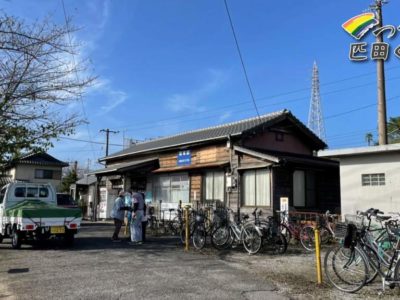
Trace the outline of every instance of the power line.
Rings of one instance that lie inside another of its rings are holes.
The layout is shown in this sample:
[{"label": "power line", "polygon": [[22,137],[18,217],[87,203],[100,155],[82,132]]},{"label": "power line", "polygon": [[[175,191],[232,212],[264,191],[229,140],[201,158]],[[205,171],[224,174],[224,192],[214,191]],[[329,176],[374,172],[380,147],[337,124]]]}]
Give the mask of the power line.
[{"label": "power line", "polygon": [[[359,85],[331,91],[320,94],[324,96],[346,91],[352,90],[375,84],[375,81],[364,84]],[[309,100],[309,96],[305,96],[300,98],[289,100],[273,103],[269,103],[258,107],[263,108],[284,104],[291,103],[303,100]],[[219,113],[218,115],[213,115],[192,119],[185,120],[185,122],[192,122],[221,117]],[[134,127],[134,130],[139,130],[152,129],[156,128],[153,120],[152,125],[139,127]],[[179,122],[172,122],[158,123],[159,126],[172,125],[181,123]],[[242,109],[238,110],[234,110],[233,112],[244,112],[251,111],[254,109]],[[170,118],[170,120],[175,120],[181,119],[187,116],[181,116],[178,118]],[[394,77],[386,81],[391,81],[396,79],[400,79],[400,75],[399,77]],[[228,105],[230,106],[225,106],[225,108],[236,106],[239,105]],[[127,133],[132,130],[126,129]],[[206,112],[213,112],[213,110],[210,110]],[[147,124],[146,122],[142,124]],[[132,128],[131,126],[127,128]]]},{"label": "power line", "polygon": [[[330,119],[338,117],[344,115],[354,112],[366,109],[367,108],[372,107],[377,105],[377,103],[372,103],[374,104],[370,104],[347,111],[340,113],[331,115],[325,118],[326,119]],[[394,100],[398,98],[400,98],[400,95],[399,95],[387,99],[387,102]]]},{"label": "power line", "polygon": [[[66,9],[65,7],[64,0],[61,0],[65,23],[67,28],[67,34],[70,46],[71,48],[72,46],[72,42],[69,30],[69,23],[67,17]],[[81,103],[81,105],[83,113],[85,120],[88,120],[87,116],[86,111],[81,94],[79,93],[78,97]],[[76,78],[79,82],[79,78],[76,67],[76,63],[75,56],[73,52],[71,52],[72,60],[74,68]],[[86,127],[89,139],[92,140],[92,139],[88,123],[86,121]],[[91,143],[94,161],[96,161],[96,155],[92,143]]]},{"label": "power line", "polygon": [[239,45],[235,31],[232,19],[229,10],[227,2],[227,0],[224,0],[224,2],[227,14],[229,19],[230,25],[234,38],[236,46],[240,59],[242,67],[249,91],[257,114],[260,121],[261,123],[261,119],[256,102],[249,79],[244,62]]},{"label": "power line", "polygon": [[[62,139],[74,141],[83,142],[91,144],[107,145],[106,144],[105,142],[98,142],[89,140],[79,139],[72,138],[66,137],[59,137],[57,138]],[[111,146],[118,146],[123,147],[123,145],[121,144],[108,144]]]},{"label": "power line", "polygon": [[[368,86],[376,83],[376,81],[367,83],[353,86],[345,88],[322,93],[321,92],[321,96],[324,96],[340,92]],[[250,101],[244,101],[238,103],[220,106],[215,109],[210,109],[202,112],[202,114],[224,110],[228,108],[241,106],[252,102]],[[309,91],[309,88],[305,89],[301,89],[269,96],[261,97],[255,100],[262,101],[272,99],[291,94],[294,94],[303,91]],[[331,85],[336,83],[343,82],[375,74],[376,73],[367,73],[329,82],[321,85]],[[309,100],[309,96],[298,98],[292,100],[287,100],[278,102],[263,106],[259,106],[260,108],[295,102],[299,101],[304,99]],[[159,120],[158,119],[158,123],[163,122],[167,122],[171,120],[177,120],[184,119],[193,115],[197,116],[199,113],[193,113]],[[134,130],[141,129],[144,127],[137,127],[134,125],[132,126],[125,126],[115,127],[118,129],[124,128],[124,130],[130,132],[129,128],[134,128]],[[149,121],[147,122],[141,122],[140,124],[154,124],[154,121]],[[400,78],[400,77],[393,77],[385,81],[391,81]],[[394,69],[400,68],[400,66],[389,68]],[[154,128],[153,126],[143,128]],[[170,124],[169,122],[164,124]],[[176,122],[172,124],[177,124]]]}]

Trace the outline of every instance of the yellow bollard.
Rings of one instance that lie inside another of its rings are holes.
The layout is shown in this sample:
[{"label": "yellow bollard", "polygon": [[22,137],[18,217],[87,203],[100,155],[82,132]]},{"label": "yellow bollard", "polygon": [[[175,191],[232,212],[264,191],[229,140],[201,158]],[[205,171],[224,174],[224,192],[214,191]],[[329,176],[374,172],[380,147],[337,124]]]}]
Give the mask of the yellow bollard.
[{"label": "yellow bollard", "polygon": [[321,266],[320,247],[320,236],[319,229],[317,228],[315,228],[315,246],[316,252],[315,250],[316,255],[316,259],[317,275],[317,280],[318,284],[322,284],[322,271]]},{"label": "yellow bollard", "polygon": [[190,229],[189,222],[190,224],[189,215],[189,206],[185,206],[185,251],[189,251]]}]

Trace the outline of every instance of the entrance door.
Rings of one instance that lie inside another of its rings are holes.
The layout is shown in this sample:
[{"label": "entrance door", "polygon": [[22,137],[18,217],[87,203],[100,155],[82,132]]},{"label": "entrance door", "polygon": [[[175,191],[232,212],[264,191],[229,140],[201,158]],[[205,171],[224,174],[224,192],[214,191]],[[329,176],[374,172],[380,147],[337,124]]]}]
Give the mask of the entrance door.
[{"label": "entrance door", "polygon": [[147,183],[146,177],[137,177],[135,178],[131,178],[131,184],[130,189],[132,189],[134,191],[145,192],[146,190],[146,181]]}]

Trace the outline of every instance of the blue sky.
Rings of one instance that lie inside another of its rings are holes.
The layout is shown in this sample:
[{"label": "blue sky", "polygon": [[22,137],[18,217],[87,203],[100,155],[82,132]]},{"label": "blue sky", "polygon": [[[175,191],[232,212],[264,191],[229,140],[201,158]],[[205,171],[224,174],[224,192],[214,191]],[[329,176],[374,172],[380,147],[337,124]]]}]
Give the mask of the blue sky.
[{"label": "blue sky", "polygon": [[[67,13],[73,18],[73,23],[82,29],[72,37],[83,44],[78,57],[90,59],[98,81],[83,97],[84,109],[90,125],[78,127],[73,138],[102,143],[106,137],[98,131],[105,128],[120,131],[110,137],[110,153],[121,150],[124,136],[140,140],[164,136],[238,120],[256,115],[244,77],[225,10],[223,0],[125,0],[64,0]],[[320,73],[321,95],[327,140],[330,148],[337,148],[366,145],[365,134],[372,131],[376,139],[377,126],[376,66],[374,61],[355,63],[348,59],[349,44],[355,41],[341,27],[342,23],[368,8],[370,0],[347,1],[293,0],[270,1],[260,0],[243,1],[229,0],[230,11],[259,110],[262,114],[289,108],[302,122],[307,123],[311,90],[312,62],[317,61]],[[1,6],[6,13],[31,21],[50,15],[56,24],[64,22],[61,2],[57,0],[24,1],[20,0],[0,0]],[[104,145],[62,139],[48,153],[66,161],[78,160],[83,168],[91,159],[91,167],[95,168],[94,162],[105,153]],[[400,115],[400,60],[391,53],[391,57],[386,63],[388,117]],[[384,24],[400,25],[399,1],[392,1],[384,7]],[[66,108],[83,115],[82,106],[79,102]],[[400,43],[399,37],[388,40],[394,50]],[[370,35],[364,40],[371,43],[374,38]]]}]

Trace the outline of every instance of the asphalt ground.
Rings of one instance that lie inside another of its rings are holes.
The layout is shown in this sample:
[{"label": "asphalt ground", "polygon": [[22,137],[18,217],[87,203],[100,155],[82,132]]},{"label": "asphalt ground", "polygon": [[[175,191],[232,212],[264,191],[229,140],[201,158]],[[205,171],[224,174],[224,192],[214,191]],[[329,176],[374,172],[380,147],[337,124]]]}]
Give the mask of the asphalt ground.
[{"label": "asphalt ground", "polygon": [[278,293],[276,286],[255,273],[253,267],[245,263],[238,266],[218,256],[192,251],[185,253],[176,238],[160,237],[150,237],[148,243],[131,246],[125,241],[113,243],[110,239],[113,228],[111,224],[85,224],[76,237],[75,247],[65,249],[59,241],[51,241],[42,246],[23,245],[19,251],[11,249],[10,240],[6,239],[0,245],[0,299],[287,299],[283,295]]}]

